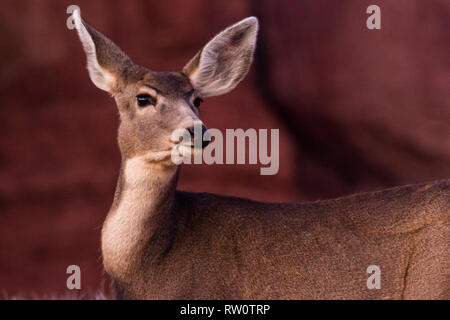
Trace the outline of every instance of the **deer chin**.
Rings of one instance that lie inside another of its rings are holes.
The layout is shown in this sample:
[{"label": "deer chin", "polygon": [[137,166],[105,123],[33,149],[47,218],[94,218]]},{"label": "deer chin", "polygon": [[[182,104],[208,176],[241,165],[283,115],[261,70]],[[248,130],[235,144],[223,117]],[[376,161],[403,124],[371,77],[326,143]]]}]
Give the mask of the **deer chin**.
[{"label": "deer chin", "polygon": [[187,158],[192,157],[201,156],[203,152],[203,147],[204,149],[205,145],[199,146],[201,147],[197,147],[192,143],[190,144],[179,144],[178,148],[179,154],[180,156],[189,157]]},{"label": "deer chin", "polygon": [[202,148],[196,148],[194,144],[180,144],[179,147],[180,155],[185,154],[187,154],[197,152],[202,150]]}]

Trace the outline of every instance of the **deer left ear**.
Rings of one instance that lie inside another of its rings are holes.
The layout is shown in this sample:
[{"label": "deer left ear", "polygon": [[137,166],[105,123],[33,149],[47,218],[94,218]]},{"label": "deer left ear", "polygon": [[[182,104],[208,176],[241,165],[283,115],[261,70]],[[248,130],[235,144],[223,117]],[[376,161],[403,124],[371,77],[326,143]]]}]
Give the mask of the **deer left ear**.
[{"label": "deer left ear", "polygon": [[202,97],[217,96],[227,93],[236,87],[245,76],[249,69],[252,62],[255,49],[259,25],[256,17],[249,17],[226,29],[212,39],[182,70],[190,79],[193,86],[199,93]]},{"label": "deer left ear", "polygon": [[78,10],[73,11],[74,22],[81,42],[87,57],[87,68],[92,82],[99,88],[112,94],[118,79],[123,73],[123,71],[133,65],[133,63],[129,57],[116,45],[112,41],[88,24],[82,19]]}]

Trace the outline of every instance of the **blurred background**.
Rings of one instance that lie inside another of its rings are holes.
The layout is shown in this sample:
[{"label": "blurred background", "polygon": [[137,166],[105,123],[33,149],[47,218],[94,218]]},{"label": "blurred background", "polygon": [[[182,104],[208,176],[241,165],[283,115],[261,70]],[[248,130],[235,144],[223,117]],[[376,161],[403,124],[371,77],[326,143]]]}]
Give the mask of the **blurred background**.
[{"label": "blurred background", "polygon": [[[100,229],[112,200],[121,157],[116,142],[118,115],[113,100],[90,82],[85,66],[85,57],[75,31],[66,29],[66,8],[73,3],[79,5],[86,20],[113,40],[136,62],[157,71],[179,70],[210,38],[227,26],[252,14],[260,18],[261,30],[255,62],[249,75],[238,88],[228,95],[209,99],[201,107],[202,118],[209,128],[280,128],[280,171],[276,176],[259,176],[259,165],[186,166],[182,168],[179,189],[211,192],[268,201],[297,201],[321,199],[398,185],[447,178],[450,174],[450,2],[446,0],[398,0],[394,1],[366,0],[327,1],[323,0],[231,0],[129,1],[2,0],[0,8],[0,277],[0,296],[66,294],[67,266],[73,264],[81,266],[82,293],[98,289],[106,278],[102,270],[100,250]],[[381,30],[368,30],[366,8],[373,3],[381,7]]]}]

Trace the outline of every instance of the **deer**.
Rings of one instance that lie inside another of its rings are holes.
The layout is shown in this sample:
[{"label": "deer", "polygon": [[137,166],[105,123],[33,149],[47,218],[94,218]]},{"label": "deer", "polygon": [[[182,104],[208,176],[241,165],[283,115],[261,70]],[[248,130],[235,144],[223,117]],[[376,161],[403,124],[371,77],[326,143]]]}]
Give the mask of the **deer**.
[{"label": "deer", "polygon": [[[110,94],[114,99],[119,112],[118,144],[121,154],[121,165],[113,202],[102,228],[101,247],[104,269],[112,280],[117,299],[253,299],[450,299],[450,293],[450,183],[449,179],[344,196],[336,199],[290,203],[267,203],[230,196],[179,191],[177,185],[180,165],[171,161],[171,150],[177,142],[170,138],[175,129],[191,130],[195,122],[199,120],[199,107],[205,98],[226,94],[234,89],[248,73],[255,52],[259,23],[257,17],[249,17],[225,29],[214,37],[178,72],[156,72],[136,64],[111,40],[84,21],[77,9],[73,14],[76,30],[87,58],[88,73],[94,85]],[[379,285],[375,288],[369,286],[370,271],[373,266],[378,269]]]}]

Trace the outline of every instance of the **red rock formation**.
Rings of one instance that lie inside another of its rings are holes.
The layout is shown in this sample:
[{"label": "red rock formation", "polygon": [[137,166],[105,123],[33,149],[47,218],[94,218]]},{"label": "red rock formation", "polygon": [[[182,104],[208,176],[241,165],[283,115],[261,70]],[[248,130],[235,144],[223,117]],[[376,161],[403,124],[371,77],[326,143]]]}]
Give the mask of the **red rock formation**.
[{"label": "red rock formation", "polygon": [[[280,128],[280,173],[274,177],[261,177],[257,166],[192,166],[183,168],[180,183],[181,189],[222,193],[269,201],[289,201],[332,196],[365,189],[449,177],[449,45],[444,36],[448,29],[449,7],[445,1],[400,0],[382,3],[382,31],[370,31],[365,28],[365,8],[371,3],[365,0],[331,1],[205,1],[77,1],[86,19],[110,37],[136,61],[155,70],[178,70],[216,31],[249,15],[258,15],[261,21],[261,33],[256,64],[248,78],[232,94],[207,100],[202,106],[202,118],[210,128]],[[65,28],[66,10],[71,1],[33,1],[17,0],[0,6],[0,91],[2,101],[0,111],[0,289],[12,294],[34,292],[66,292],[66,267],[73,263],[82,268],[83,289],[98,288],[102,274],[99,244],[101,224],[112,200],[120,157],[115,139],[118,120],[113,101],[91,84],[85,69],[85,58],[75,32]]]}]

